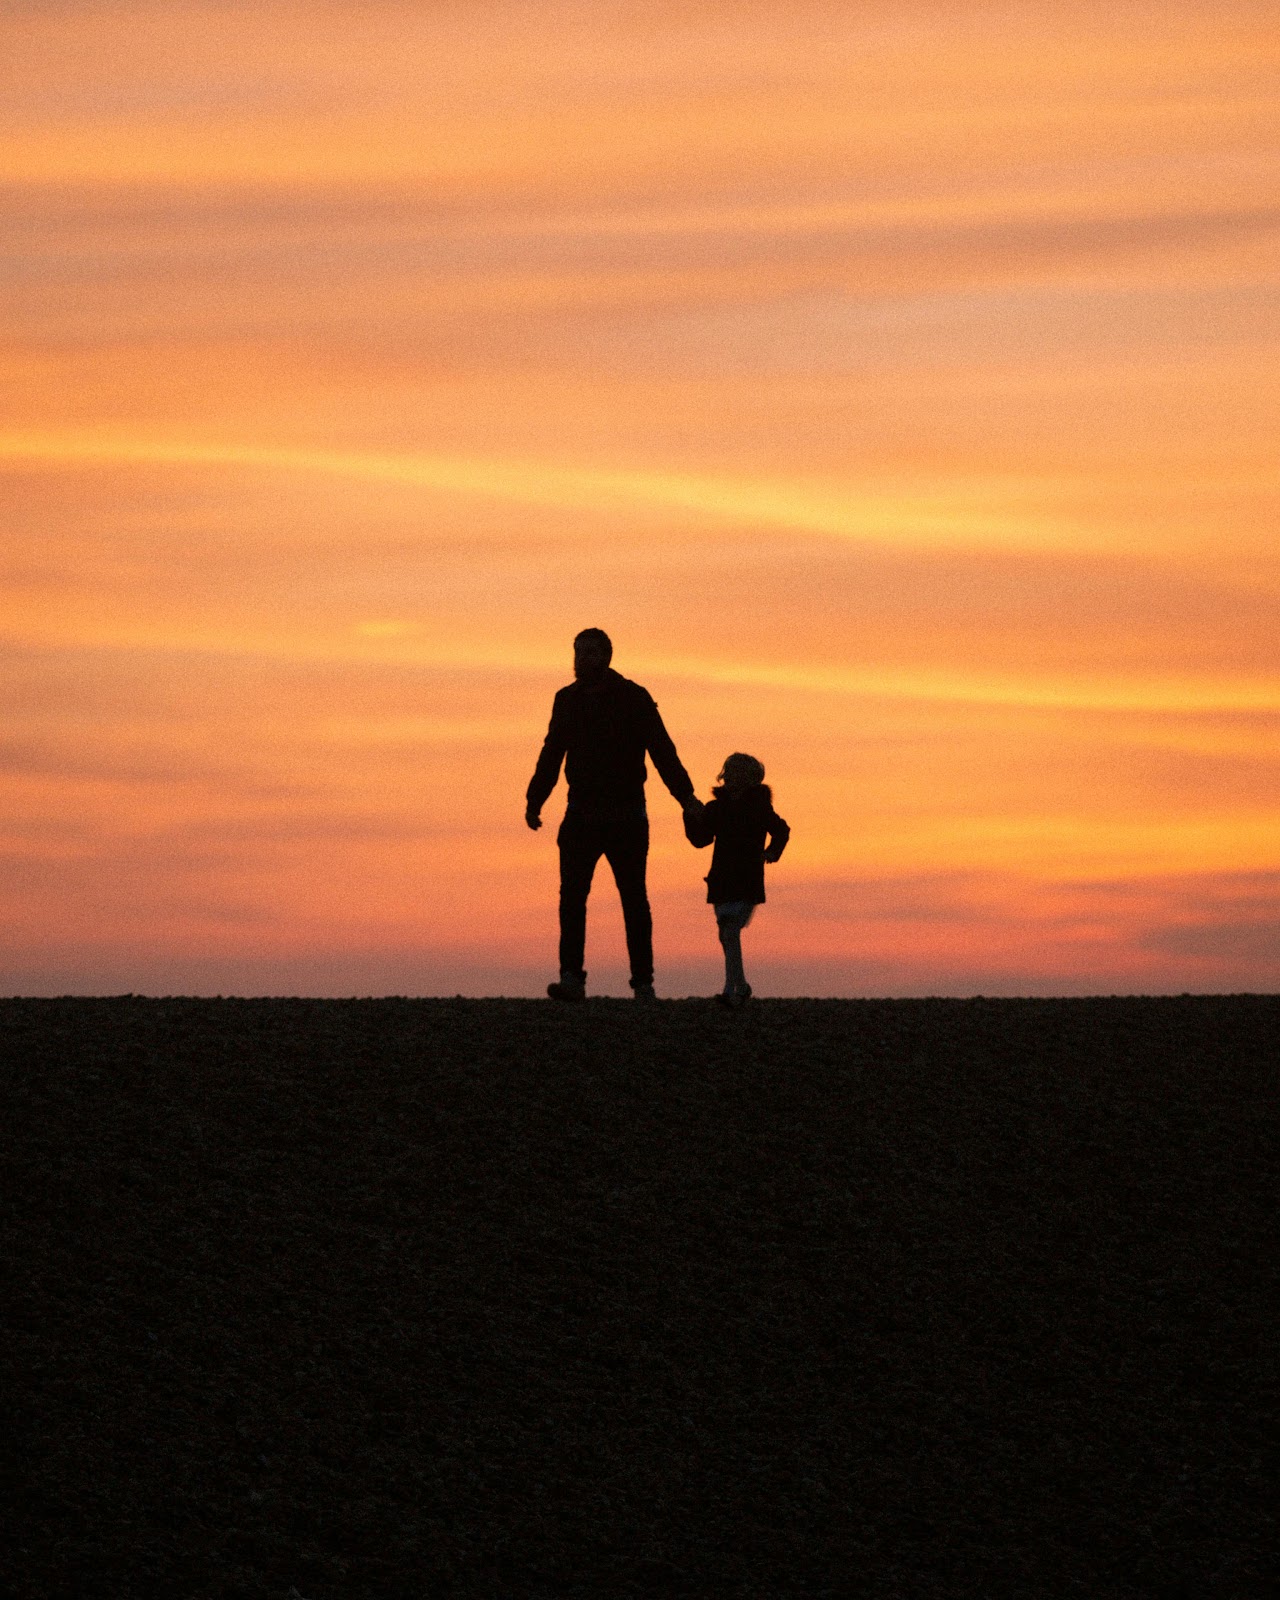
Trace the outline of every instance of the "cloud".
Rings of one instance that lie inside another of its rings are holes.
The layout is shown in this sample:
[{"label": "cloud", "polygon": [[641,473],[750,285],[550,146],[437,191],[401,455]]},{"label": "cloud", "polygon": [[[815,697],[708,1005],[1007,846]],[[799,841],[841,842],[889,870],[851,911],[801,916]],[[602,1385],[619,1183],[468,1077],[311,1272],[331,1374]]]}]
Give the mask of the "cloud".
[{"label": "cloud", "polygon": [[1193,957],[1221,966],[1244,965],[1268,971],[1273,981],[1280,981],[1280,909],[1277,914],[1269,919],[1223,920],[1201,923],[1179,924],[1153,930],[1145,940],[1147,948],[1177,957]]},{"label": "cloud", "polygon": [[[1141,937],[1144,947],[1160,954],[1200,963],[1256,981],[1280,982],[1280,871],[1249,873],[1229,873],[1173,879],[1163,886],[1163,893],[1148,911],[1149,921]],[[1127,888],[1118,884],[1113,892],[1123,899]]]}]

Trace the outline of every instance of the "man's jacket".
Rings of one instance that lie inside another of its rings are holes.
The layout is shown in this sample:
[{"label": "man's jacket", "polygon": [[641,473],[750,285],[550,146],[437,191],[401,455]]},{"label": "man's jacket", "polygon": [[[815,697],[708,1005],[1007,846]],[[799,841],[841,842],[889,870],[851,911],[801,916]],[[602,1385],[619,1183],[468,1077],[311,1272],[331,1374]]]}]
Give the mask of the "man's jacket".
[{"label": "man's jacket", "polygon": [[693,796],[693,786],[648,691],[609,668],[597,687],[576,682],[561,689],[555,696],[549,728],[527,794],[527,807],[537,814],[556,784],[563,760],[571,811],[607,814],[643,809],[647,752],[667,788],[682,805]]}]

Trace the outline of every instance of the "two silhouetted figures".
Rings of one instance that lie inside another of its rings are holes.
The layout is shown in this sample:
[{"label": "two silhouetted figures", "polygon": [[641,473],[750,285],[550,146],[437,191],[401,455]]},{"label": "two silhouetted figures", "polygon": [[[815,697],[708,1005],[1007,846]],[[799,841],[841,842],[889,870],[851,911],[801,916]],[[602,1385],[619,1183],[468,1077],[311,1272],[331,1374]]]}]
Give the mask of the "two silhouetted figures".
[{"label": "two silhouetted figures", "polygon": [[740,937],[757,904],[764,903],[764,862],[778,860],[790,834],[787,825],[773,810],[762,763],[739,753],[727,759],[711,803],[702,805],[649,692],[611,669],[612,643],[601,629],[586,629],[574,641],[574,682],[556,693],[549,729],[526,795],[526,822],[531,829],[541,828],[540,810],[557,782],[563,762],[569,797],[557,840],[560,854],[560,976],[547,990],[554,1000],[581,1000],[585,995],[584,955],[587,898],[600,856],[610,863],[622,904],[633,994],[638,1001],[654,999],[652,925],[646,882],[649,831],[645,798],[646,754],[683,810],[686,836],[698,848],[714,844],[707,898],[714,907],[726,966],[725,1003],[739,1006],[752,994],[743,971]]}]

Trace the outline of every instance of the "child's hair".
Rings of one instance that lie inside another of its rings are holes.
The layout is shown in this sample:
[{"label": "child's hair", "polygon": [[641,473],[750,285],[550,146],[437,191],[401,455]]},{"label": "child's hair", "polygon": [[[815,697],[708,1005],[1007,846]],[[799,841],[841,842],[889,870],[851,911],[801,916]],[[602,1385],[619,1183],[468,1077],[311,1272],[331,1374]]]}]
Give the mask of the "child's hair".
[{"label": "child's hair", "polygon": [[763,784],[765,773],[764,764],[751,755],[740,752],[735,752],[727,757],[719,774],[717,786],[712,792],[717,795],[725,792],[731,781],[741,788]]}]

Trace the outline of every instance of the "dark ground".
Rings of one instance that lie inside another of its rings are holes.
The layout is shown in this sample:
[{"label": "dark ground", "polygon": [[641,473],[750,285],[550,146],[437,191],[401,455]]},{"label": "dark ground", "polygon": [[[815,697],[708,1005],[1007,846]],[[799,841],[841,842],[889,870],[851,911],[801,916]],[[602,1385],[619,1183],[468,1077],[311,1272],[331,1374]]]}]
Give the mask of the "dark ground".
[{"label": "dark ground", "polygon": [[17,1404],[18,1489],[0,1543],[0,1591],[8,1597],[368,1597],[577,1595],[1259,1597],[1275,1577],[1276,1094],[1280,1063],[1280,998],[1070,1001],[759,1002],[740,1016],[694,1000],[642,1008],[626,1002],[79,1000],[0,1002],[6,1320],[0,1379]]}]

